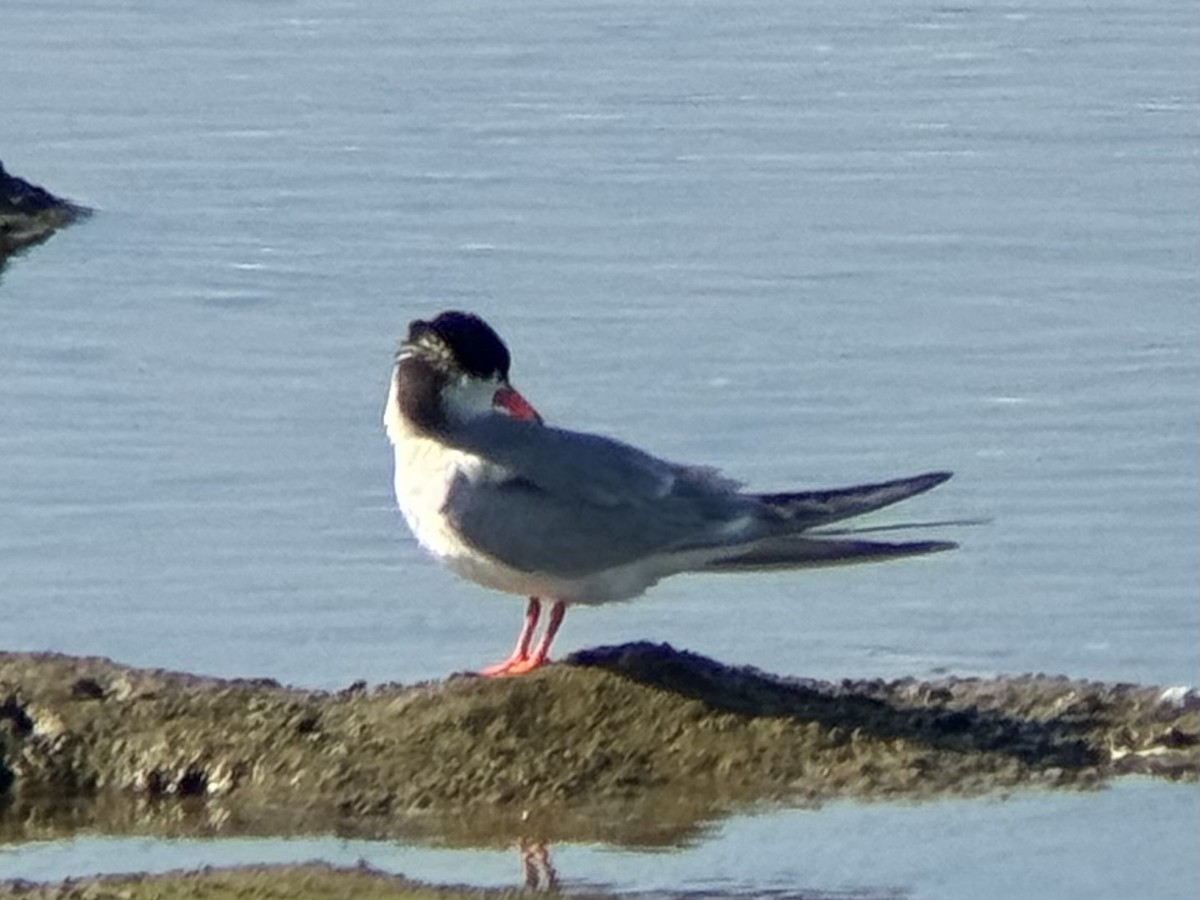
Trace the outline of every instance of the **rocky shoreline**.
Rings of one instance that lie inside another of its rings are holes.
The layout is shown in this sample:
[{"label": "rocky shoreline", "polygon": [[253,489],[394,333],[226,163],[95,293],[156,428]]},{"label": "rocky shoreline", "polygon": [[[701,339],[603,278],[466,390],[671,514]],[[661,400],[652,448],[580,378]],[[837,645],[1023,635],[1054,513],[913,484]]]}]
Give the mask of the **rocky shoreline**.
[{"label": "rocky shoreline", "polygon": [[449,886],[434,886],[363,867],[349,868],[314,863],[282,866],[252,866],[172,872],[156,875],[135,874],[72,879],[51,884],[24,882],[0,882],[0,898],[21,898],[25,900],[161,900],[167,896],[176,900],[321,900],[332,897],[353,897],[357,900],[502,900],[529,896],[526,890],[511,889],[489,890]]},{"label": "rocky shoreline", "polygon": [[20,653],[0,654],[0,826],[7,841],[59,838],[84,829],[155,836],[334,833],[365,837],[434,838],[463,844],[493,844],[521,837],[642,844],[673,843],[718,817],[766,803],[817,805],[836,798],[879,800],[981,795],[1030,787],[1086,789],[1128,772],[1189,781],[1200,777],[1200,697],[1192,690],[1079,681],[1039,675],[984,679],[819,682],[776,677],[659,645],[634,644],[585,651],[527,677],[489,680],[466,676],[417,685],[353,685],[339,692],[302,691],[267,680],[225,680],[125,667],[103,659]]}]

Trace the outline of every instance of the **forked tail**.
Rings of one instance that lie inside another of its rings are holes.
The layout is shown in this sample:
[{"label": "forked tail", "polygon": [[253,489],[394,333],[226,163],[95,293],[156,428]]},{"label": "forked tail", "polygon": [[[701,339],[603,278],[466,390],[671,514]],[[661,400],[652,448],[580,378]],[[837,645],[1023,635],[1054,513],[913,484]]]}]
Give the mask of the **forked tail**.
[{"label": "forked tail", "polygon": [[951,477],[951,472],[932,472],[916,476],[879,483],[833,489],[756,495],[757,498],[789,525],[788,530],[793,533],[875,511],[927,491],[943,483]]},{"label": "forked tail", "polygon": [[[952,477],[950,472],[932,472],[916,476],[880,483],[825,490],[756,495],[770,512],[780,533],[756,542],[727,557],[708,562],[703,570],[717,572],[831,566],[893,559],[955,549],[954,542],[931,540],[895,543],[858,539],[851,528],[825,534],[811,529],[878,510],[934,488]],[[907,524],[895,528],[915,526]]]},{"label": "forked tail", "polygon": [[896,543],[840,539],[822,539],[793,536],[765,540],[734,556],[711,561],[701,571],[718,572],[733,572],[753,570],[813,568],[882,561],[955,549],[957,544],[945,541],[924,541]]}]

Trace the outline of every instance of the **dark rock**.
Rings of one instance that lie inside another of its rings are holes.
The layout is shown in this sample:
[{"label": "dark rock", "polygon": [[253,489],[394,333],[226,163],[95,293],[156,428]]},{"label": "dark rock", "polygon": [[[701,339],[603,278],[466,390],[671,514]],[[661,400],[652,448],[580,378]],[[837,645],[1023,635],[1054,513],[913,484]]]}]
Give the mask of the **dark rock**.
[{"label": "dark rock", "polygon": [[45,240],[56,231],[91,214],[89,209],[58,197],[39,187],[8,173],[0,160],[0,268],[11,255]]}]

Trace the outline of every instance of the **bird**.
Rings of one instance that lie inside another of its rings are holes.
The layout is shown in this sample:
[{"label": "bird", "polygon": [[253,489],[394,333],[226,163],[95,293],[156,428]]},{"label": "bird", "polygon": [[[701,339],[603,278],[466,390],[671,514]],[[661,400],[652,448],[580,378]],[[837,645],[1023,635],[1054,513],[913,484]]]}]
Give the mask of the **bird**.
[{"label": "bird", "polygon": [[[823,526],[877,510],[934,488],[952,477],[947,471],[832,489],[753,494],[712,468],[671,462],[610,437],[550,426],[510,381],[511,354],[492,326],[475,314],[449,309],[428,320],[412,320],[395,356],[382,423],[394,450],[394,491],[399,510],[420,544],[457,575],[491,589],[528,598],[517,643],[507,658],[478,672],[485,676],[517,676],[544,666],[567,607],[632,600],[665,577],[684,572],[721,573],[803,568],[893,559],[953,549],[956,543],[932,540],[890,543],[851,537]],[[544,628],[536,644],[533,640],[545,603],[550,604]]]}]

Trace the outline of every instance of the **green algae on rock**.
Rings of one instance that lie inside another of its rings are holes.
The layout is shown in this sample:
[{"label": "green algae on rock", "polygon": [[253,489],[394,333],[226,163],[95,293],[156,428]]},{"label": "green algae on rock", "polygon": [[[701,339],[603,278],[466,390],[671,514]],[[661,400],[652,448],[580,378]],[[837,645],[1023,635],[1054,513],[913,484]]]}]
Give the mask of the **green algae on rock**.
[{"label": "green algae on rock", "polygon": [[817,804],[838,797],[874,799],[975,795],[1027,787],[1091,787],[1126,771],[1194,780],[1200,770],[1200,700],[1194,692],[1033,676],[980,679],[822,682],[779,678],[657,645],[636,644],[577,653],[564,663],[515,679],[450,678],[446,682],[322,692],[283,687],[271,680],[224,680],[118,666],[108,660],[41,654],[0,654],[0,779],[7,805],[0,827],[15,840],[54,836],[78,828],[163,835],[341,833],[375,837],[435,835],[451,841],[492,843],[517,836],[641,843],[673,842],[713,817],[761,802]]}]

